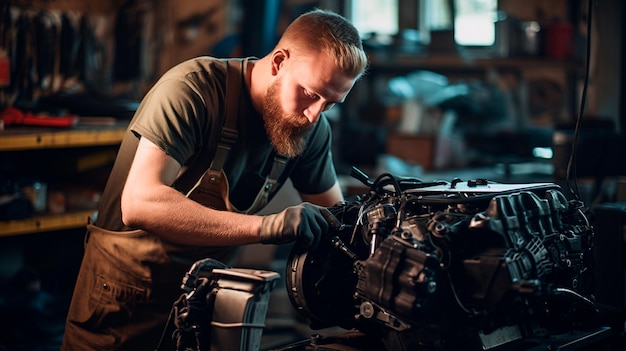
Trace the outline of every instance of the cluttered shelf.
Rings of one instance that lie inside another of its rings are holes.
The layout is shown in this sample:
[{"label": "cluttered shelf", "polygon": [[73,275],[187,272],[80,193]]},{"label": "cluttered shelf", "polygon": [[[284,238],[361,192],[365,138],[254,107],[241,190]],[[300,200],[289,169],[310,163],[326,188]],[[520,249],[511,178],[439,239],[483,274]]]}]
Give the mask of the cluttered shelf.
[{"label": "cluttered shelf", "polygon": [[[24,166],[48,169],[52,166],[45,159],[52,156],[57,157],[58,167],[65,169],[83,170],[110,162],[114,156],[112,148],[121,143],[129,121],[105,117],[80,117],[69,126],[9,125],[0,131],[0,152],[3,156],[2,162],[16,163],[18,159],[20,165],[4,165],[17,175]],[[89,218],[94,218],[97,212],[97,196],[80,188],[57,189],[53,192],[43,190],[39,195],[32,184],[24,187],[20,184],[18,194],[4,194],[4,198],[15,201],[11,210],[7,209],[10,201],[0,203],[1,214],[0,225],[0,237],[5,237],[79,228],[87,224]],[[32,211],[24,212],[24,197],[32,203]],[[80,148],[89,148],[88,154],[74,153],[68,150],[80,150]],[[61,200],[57,202],[50,201],[61,194]],[[47,208],[54,203],[55,209]],[[58,205],[63,205],[63,209],[59,210]],[[75,159],[73,164],[68,158]],[[24,189],[31,189],[27,193]],[[43,153],[43,156],[35,156]]]},{"label": "cluttered shelf", "polygon": [[83,227],[88,223],[89,218],[95,218],[97,211],[93,209],[88,209],[80,211],[68,213],[39,215],[22,219],[10,220],[4,220],[0,221],[0,237],[30,234]]},{"label": "cluttered shelf", "polygon": [[113,145],[120,143],[124,135],[128,122],[126,121],[115,121],[102,118],[97,121],[92,118],[82,118],[73,126],[67,128],[22,126],[10,127],[0,131],[0,151],[34,150],[39,149]]}]

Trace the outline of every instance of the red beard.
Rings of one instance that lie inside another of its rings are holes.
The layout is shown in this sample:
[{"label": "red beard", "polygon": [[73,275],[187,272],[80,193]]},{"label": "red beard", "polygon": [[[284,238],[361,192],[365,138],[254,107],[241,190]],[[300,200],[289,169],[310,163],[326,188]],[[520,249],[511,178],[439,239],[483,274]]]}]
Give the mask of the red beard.
[{"label": "red beard", "polygon": [[287,156],[293,158],[303,153],[306,147],[306,136],[313,126],[304,115],[295,114],[287,115],[283,113],[278,97],[281,80],[276,80],[270,87],[267,92],[263,107],[262,115],[267,133],[271,143],[278,152]]}]

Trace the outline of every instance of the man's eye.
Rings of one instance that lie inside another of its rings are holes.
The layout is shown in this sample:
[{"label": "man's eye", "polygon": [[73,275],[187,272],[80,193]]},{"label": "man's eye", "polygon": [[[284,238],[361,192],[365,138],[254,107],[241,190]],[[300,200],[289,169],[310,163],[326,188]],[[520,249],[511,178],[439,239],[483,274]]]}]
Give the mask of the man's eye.
[{"label": "man's eye", "polygon": [[309,91],[305,89],[304,92],[304,94],[308,97],[312,99],[318,99],[318,95],[314,93],[312,93]]}]

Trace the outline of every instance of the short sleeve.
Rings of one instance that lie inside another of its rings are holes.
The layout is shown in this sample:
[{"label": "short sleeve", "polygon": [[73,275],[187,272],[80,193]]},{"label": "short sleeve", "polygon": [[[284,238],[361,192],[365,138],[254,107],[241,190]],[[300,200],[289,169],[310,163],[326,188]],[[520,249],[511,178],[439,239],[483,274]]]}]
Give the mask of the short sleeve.
[{"label": "short sleeve", "polygon": [[202,99],[190,85],[179,79],[172,78],[159,82],[146,96],[142,102],[130,127],[133,132],[146,138],[158,146],[182,165],[202,147],[203,139],[210,125],[208,112]]}]

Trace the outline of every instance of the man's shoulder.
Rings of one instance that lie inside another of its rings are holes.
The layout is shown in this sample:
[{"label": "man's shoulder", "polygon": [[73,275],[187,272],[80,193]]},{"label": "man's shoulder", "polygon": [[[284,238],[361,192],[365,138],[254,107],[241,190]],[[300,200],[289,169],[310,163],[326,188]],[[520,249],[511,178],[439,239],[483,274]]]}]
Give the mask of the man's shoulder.
[{"label": "man's shoulder", "polygon": [[250,58],[217,58],[210,56],[200,56],[182,62],[169,69],[159,80],[156,85],[165,83],[169,85],[173,82],[197,88],[201,87],[205,89],[215,85],[215,87],[223,87],[227,79],[228,63],[239,73],[242,73],[244,65],[241,63]]},{"label": "man's shoulder", "polygon": [[179,63],[168,70],[162,77],[162,79],[175,78],[186,78],[203,77],[207,75],[219,76],[223,76],[226,69],[226,62],[230,59],[222,59],[209,56],[199,56]]}]

